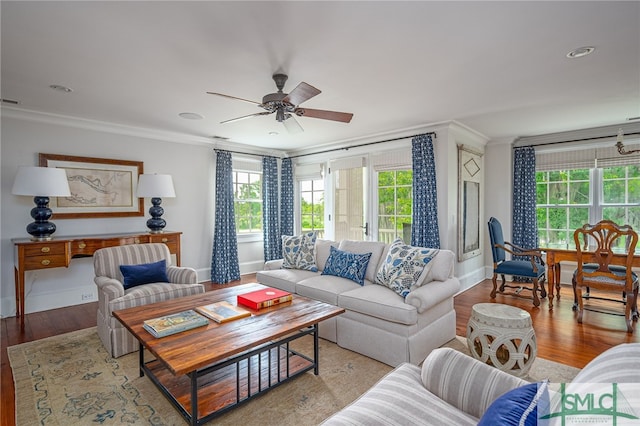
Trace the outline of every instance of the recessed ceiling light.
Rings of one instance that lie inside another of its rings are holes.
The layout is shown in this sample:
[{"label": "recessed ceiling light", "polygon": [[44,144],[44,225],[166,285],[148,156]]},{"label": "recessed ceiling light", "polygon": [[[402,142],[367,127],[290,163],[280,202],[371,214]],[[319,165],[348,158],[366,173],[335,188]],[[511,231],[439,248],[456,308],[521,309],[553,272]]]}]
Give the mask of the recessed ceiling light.
[{"label": "recessed ceiling light", "polygon": [[189,112],[183,112],[178,114],[181,118],[186,119],[195,120],[199,120],[204,118],[203,116],[197,113]]},{"label": "recessed ceiling light", "polygon": [[590,46],[586,46],[584,47],[580,47],[574,50],[567,53],[566,57],[569,58],[576,58],[583,57],[590,54],[591,53],[595,50],[595,47]]},{"label": "recessed ceiling light", "polygon": [[66,86],[54,84],[49,86],[51,89],[62,92],[67,93],[73,92],[73,89]]},{"label": "recessed ceiling light", "polygon": [[279,133],[275,131],[271,131],[270,133],[269,131],[269,135],[274,136],[279,135]]}]

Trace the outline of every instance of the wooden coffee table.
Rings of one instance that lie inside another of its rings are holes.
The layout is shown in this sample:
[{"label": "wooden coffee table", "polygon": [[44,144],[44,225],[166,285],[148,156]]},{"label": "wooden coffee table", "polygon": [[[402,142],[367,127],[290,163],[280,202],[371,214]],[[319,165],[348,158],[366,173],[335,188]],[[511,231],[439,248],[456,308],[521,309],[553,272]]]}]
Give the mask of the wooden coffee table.
[{"label": "wooden coffee table", "polygon": [[[295,295],[292,302],[260,310],[251,310],[252,316],[220,324],[210,320],[208,325],[161,338],[155,338],[143,328],[143,321],[149,319],[224,300],[236,305],[236,295],[264,288],[261,284],[246,284],[196,295],[138,307],[116,311],[112,314],[140,341],[139,361],[141,377],[146,374],[190,424],[197,425],[204,423],[240,404],[312,369],[318,376],[318,323],[343,313],[344,309],[325,303]],[[313,335],[313,357],[294,351],[288,343],[307,335]],[[154,359],[145,361],[145,349],[152,354]]]}]

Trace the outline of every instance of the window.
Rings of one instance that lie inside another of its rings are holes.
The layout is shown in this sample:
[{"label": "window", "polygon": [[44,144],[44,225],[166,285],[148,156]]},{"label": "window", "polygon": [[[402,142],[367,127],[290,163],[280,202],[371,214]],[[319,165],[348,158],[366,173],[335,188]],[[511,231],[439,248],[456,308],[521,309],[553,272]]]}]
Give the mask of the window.
[{"label": "window", "polygon": [[233,175],[234,203],[236,230],[237,234],[245,234],[258,233],[262,231],[262,174],[257,172],[250,172],[234,170]]},{"label": "window", "polygon": [[378,172],[378,240],[386,243],[390,243],[395,239],[399,237],[403,239],[405,243],[409,244],[411,237],[412,205],[412,170],[392,170]]},{"label": "window", "polygon": [[300,204],[300,214],[301,228],[302,232],[317,231],[317,236],[322,238],[324,234],[324,211],[325,207],[324,196],[324,183],[323,179],[315,179],[313,180],[302,180],[299,182],[301,199]]},{"label": "window", "polygon": [[[604,219],[611,220],[619,224],[627,224],[640,231],[640,167],[636,165],[623,165],[600,168],[582,169],[572,169],[557,171],[536,171],[537,207],[538,233],[541,247],[566,248],[574,248],[573,231],[587,223],[595,223]],[[640,247],[636,251],[640,252]]]}]

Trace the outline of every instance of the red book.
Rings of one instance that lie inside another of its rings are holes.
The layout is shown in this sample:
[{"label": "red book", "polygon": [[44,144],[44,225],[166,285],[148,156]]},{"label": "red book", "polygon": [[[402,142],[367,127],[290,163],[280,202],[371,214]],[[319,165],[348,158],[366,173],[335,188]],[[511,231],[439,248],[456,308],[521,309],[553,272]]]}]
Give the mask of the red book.
[{"label": "red book", "polygon": [[291,301],[293,297],[290,293],[274,288],[268,288],[264,289],[242,294],[237,296],[237,303],[253,309],[260,309],[272,306]]}]

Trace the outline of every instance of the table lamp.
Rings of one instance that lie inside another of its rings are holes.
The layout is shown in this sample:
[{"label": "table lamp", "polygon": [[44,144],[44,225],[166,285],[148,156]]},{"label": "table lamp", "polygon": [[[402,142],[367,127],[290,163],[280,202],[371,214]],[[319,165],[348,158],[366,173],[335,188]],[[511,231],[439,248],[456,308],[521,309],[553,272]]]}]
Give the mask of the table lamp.
[{"label": "table lamp", "polygon": [[176,196],[171,175],[163,174],[141,174],[139,177],[137,192],[138,197],[151,197],[152,207],[150,207],[149,212],[152,218],[147,221],[147,226],[150,230],[150,233],[162,233],[163,229],[166,225],[166,221],[160,217],[165,212],[160,205],[162,201],[161,197],[172,198]]},{"label": "table lamp", "polygon": [[31,235],[33,240],[40,241],[51,240],[51,235],[55,232],[56,228],[54,223],[47,221],[52,215],[52,211],[48,206],[50,196],[69,196],[71,195],[66,173],[65,169],[59,168],[42,167],[32,166],[21,166],[18,170],[12,190],[12,194],[34,196],[34,201],[36,205],[31,211],[31,216],[35,221],[27,226],[26,230]]}]

